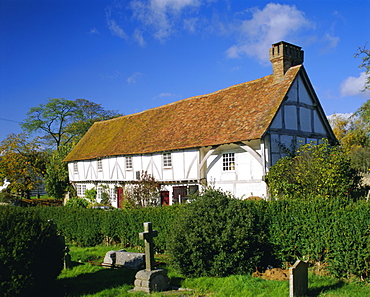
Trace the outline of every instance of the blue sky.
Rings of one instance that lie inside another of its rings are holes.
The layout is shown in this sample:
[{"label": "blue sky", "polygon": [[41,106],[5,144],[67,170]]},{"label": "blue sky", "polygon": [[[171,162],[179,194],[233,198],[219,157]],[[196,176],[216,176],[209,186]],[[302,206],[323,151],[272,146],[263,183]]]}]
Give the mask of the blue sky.
[{"label": "blue sky", "polygon": [[105,109],[116,110],[125,115],[130,114],[193,96],[204,94],[271,74],[271,64],[268,60],[268,50],[271,44],[282,40],[301,46],[305,53],[305,67],[326,114],[354,112],[370,97],[369,93],[360,92],[364,81],[364,73],[358,66],[362,60],[354,58],[354,53],[370,39],[370,1],[271,1],[215,0],[115,0],[111,1],[79,0],[0,0],[0,142],[10,133],[21,133],[19,122],[25,120],[28,109],[46,102],[47,98],[85,99],[101,104]]}]

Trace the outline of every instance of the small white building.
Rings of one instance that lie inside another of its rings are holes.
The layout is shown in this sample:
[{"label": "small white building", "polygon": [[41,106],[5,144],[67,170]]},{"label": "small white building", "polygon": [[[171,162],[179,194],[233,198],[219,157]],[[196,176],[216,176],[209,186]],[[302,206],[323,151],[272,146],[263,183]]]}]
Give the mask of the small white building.
[{"label": "small white building", "polygon": [[294,144],[304,144],[326,138],[333,144],[336,140],[305,70],[303,66],[303,52],[300,47],[284,42],[280,42],[272,45],[270,56],[273,68],[273,74],[259,79],[229,87],[210,94],[193,97],[131,115],[95,123],[67,157],[70,181],[75,185],[79,196],[84,196],[84,191],[93,187],[98,188],[98,197],[103,185],[108,186],[112,204],[115,208],[121,206],[125,187],[137,181],[141,172],[145,171],[156,179],[161,186],[161,196],[162,204],[174,204],[183,201],[187,196],[206,184],[210,184],[243,199],[252,196],[267,197],[267,186],[263,179],[270,167],[280,158],[285,155],[284,148],[289,148]]}]

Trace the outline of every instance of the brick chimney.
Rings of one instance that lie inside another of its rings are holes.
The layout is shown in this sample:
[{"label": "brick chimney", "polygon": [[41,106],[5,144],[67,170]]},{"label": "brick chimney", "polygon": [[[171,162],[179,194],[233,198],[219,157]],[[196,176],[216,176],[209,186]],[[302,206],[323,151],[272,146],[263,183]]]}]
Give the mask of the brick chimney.
[{"label": "brick chimney", "polygon": [[269,54],[272,65],[275,82],[279,82],[283,79],[285,74],[289,68],[303,63],[303,50],[301,50],[301,47],[296,46],[283,41],[271,45],[273,46],[270,49]]}]

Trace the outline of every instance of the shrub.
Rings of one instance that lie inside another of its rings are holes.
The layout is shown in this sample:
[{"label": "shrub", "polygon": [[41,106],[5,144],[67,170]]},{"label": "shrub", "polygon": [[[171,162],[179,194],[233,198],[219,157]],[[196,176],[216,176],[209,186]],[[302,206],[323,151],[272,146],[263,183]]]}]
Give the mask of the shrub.
[{"label": "shrub", "polygon": [[290,156],[280,159],[276,164],[272,166],[267,176],[267,181],[269,188],[270,195],[275,198],[292,198],[296,199],[309,198],[316,196],[325,196],[335,198],[345,197],[359,187],[360,177],[357,171],[352,168],[349,156],[337,146],[330,146],[326,140],[322,143],[317,145],[312,143],[301,146],[297,151],[294,156]]},{"label": "shrub", "polygon": [[244,274],[252,271],[252,269],[259,265],[262,255],[262,243],[264,239],[264,233],[257,213],[256,202],[250,201],[242,201],[220,191],[212,189],[208,189],[183,209],[178,221],[174,224],[172,236],[169,247],[169,252],[173,265],[179,269],[185,276],[225,276],[233,274]]},{"label": "shrub", "polygon": [[0,285],[3,296],[37,296],[37,290],[42,290],[54,280],[58,276],[62,269],[63,265],[64,242],[57,232],[55,224],[49,221],[41,220],[35,211],[28,211],[14,207],[0,207],[0,231],[1,235],[0,240]]},{"label": "shrub", "polygon": [[66,207],[81,208],[88,208],[86,207],[90,204],[89,203],[86,199],[78,197],[70,197],[72,198],[68,199],[65,205]]}]

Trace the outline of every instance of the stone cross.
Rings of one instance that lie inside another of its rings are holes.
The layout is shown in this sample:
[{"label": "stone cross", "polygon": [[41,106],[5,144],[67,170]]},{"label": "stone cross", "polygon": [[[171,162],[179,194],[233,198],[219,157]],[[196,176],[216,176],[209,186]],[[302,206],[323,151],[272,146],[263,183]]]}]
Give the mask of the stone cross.
[{"label": "stone cross", "polygon": [[153,238],[159,235],[157,231],[152,229],[152,223],[150,222],[145,222],[144,224],[143,222],[144,228],[144,232],[138,234],[140,239],[145,241],[145,251],[146,271],[150,271],[154,270],[154,259]]}]

